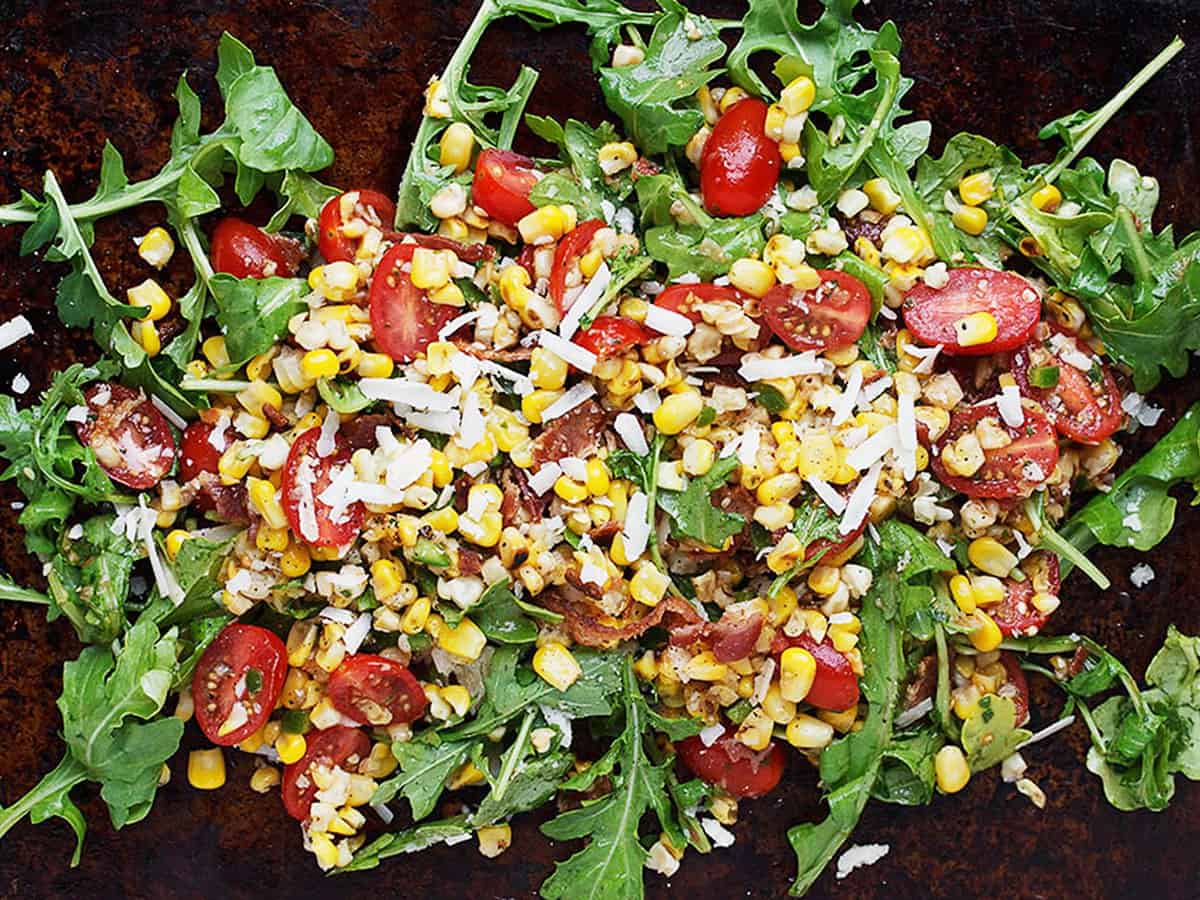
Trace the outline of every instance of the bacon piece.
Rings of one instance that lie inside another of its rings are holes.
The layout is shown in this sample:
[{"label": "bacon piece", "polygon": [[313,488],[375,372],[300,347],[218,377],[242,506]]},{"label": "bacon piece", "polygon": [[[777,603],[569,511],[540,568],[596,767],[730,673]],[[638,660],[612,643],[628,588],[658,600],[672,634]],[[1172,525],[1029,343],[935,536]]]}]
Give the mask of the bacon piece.
[{"label": "bacon piece", "polygon": [[923,701],[932,697],[937,685],[937,657],[931,654],[922,658],[918,663],[913,678],[906,687],[904,707],[905,711],[913,708]]},{"label": "bacon piece", "polygon": [[218,520],[230,524],[247,524],[250,520],[247,491],[244,484],[226,485],[221,483],[219,475],[209,472],[202,472],[191,482],[199,484],[199,494],[208,497],[212,504],[212,511]]},{"label": "bacon piece", "polygon": [[457,565],[460,576],[471,576],[478,575],[481,570],[483,562],[483,558],[481,554],[469,548],[459,547],[457,557]]},{"label": "bacon piece", "polygon": [[532,459],[535,467],[567,457],[586,458],[595,454],[598,449],[608,421],[608,415],[595,400],[589,400],[564,415],[554,420],[546,426],[533,442]]},{"label": "bacon piece", "polygon": [[560,592],[551,590],[539,595],[539,601],[548,608],[563,615],[563,624],[574,641],[582,645],[593,647],[610,647],[622,641],[633,639],[670,617],[669,628],[673,629],[699,621],[699,616],[687,601],[672,594],[666,596],[639,619],[617,619],[606,615],[587,602],[567,600]]},{"label": "bacon piece", "polygon": [[677,646],[688,646],[697,642],[709,645],[719,662],[730,662],[744,658],[752,652],[761,633],[764,622],[761,613],[753,612],[747,615],[743,610],[732,608],[724,613],[717,623],[696,622],[671,631],[670,643]]},{"label": "bacon piece", "polygon": [[285,429],[289,424],[288,419],[283,415],[281,411],[271,404],[263,404],[262,409],[263,415],[276,429]]},{"label": "bacon piece", "polygon": [[362,449],[374,450],[377,446],[376,427],[389,427],[396,424],[397,420],[392,414],[376,413],[356,416],[341,425],[339,430],[351,451]]},{"label": "bacon piece", "polygon": [[477,358],[499,363],[527,362],[531,357],[533,348],[518,345],[512,348],[502,349],[489,348],[465,338],[450,338],[458,349]]},{"label": "bacon piece", "polygon": [[498,472],[498,482],[504,495],[500,510],[505,526],[518,526],[539,521],[544,517],[548,499],[537,495],[528,484],[528,478],[522,470],[508,463]]}]

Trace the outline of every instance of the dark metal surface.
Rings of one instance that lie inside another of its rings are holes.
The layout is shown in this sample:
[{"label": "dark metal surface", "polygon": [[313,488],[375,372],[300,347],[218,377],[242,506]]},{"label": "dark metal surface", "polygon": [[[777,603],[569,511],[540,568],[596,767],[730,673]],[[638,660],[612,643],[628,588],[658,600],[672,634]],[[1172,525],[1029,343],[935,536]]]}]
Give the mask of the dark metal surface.
[{"label": "dark metal surface", "polygon": [[[446,60],[470,17],[473,6],[413,0],[379,3],[262,1],[197,4],[106,0],[55,4],[0,0],[0,199],[13,200],[21,187],[39,190],[43,169],[53,167],[71,199],[91,194],[105,137],[123,151],[131,177],[146,177],[165,161],[177,75],[187,68],[210,116],[219,101],[212,78],[217,37],[228,28],[278,71],[291,95],[336,148],[337,161],[325,181],[394,190],[420,113],[422,84]],[[1185,232],[1200,226],[1196,133],[1200,132],[1200,32],[1191,0],[875,0],[862,14],[873,24],[888,16],[900,24],[905,72],[918,80],[908,103],[934,123],[935,145],[957,130],[976,130],[1013,146],[1024,156],[1042,153],[1034,137],[1038,124],[1081,106],[1095,108],[1177,32],[1193,43],[1093,145],[1101,160],[1120,154],[1161,179],[1164,199],[1158,220]],[[855,835],[856,841],[888,843],[892,851],[883,861],[840,882],[829,871],[812,891],[814,897],[1194,898],[1200,896],[1200,787],[1184,781],[1167,813],[1118,814],[1106,805],[1098,781],[1082,768],[1087,736],[1077,728],[1026,753],[1049,802],[1041,813],[992,774],[976,779],[963,794],[914,810],[871,804]],[[79,790],[89,829],[82,866],[67,868],[73,840],[64,824],[19,825],[0,847],[0,897],[303,897],[341,893],[363,896],[527,897],[570,847],[553,846],[536,832],[536,816],[518,823],[513,850],[491,862],[465,844],[392,860],[373,873],[323,880],[275,796],[257,796],[246,786],[251,767],[231,754],[228,787],[211,794],[188,788],[181,758],[148,820],[114,834],[96,793]],[[1158,577],[1141,591],[1127,581],[1135,553],[1098,553],[1115,586],[1103,595],[1077,577],[1067,587],[1055,627],[1085,631],[1107,643],[1140,674],[1170,621],[1193,634],[1200,630],[1200,611],[1190,591],[1200,559],[1200,513],[1184,507],[1174,534],[1149,557]],[[39,610],[4,608],[0,615],[0,802],[11,803],[58,761],[60,663],[79,649],[66,624],[46,625]],[[795,764],[783,786],[770,799],[745,804],[734,847],[705,858],[691,857],[670,884],[648,875],[650,896],[781,897],[794,870],[785,827],[820,814],[814,777]],[[17,256],[18,230],[0,228],[0,321],[24,311],[39,332],[0,358],[0,390],[20,371],[40,390],[50,369],[92,354],[89,338],[60,328],[51,305],[60,268]],[[580,33],[564,29],[535,36],[515,25],[490,37],[472,71],[482,80],[509,79],[522,61],[543,70],[533,111],[595,119],[604,113]],[[153,210],[99,226],[96,256],[115,293],[145,277],[129,240],[161,213]],[[37,583],[9,506],[17,493],[0,488],[0,556],[15,575]],[[1162,425],[1126,443],[1136,454],[1200,394],[1194,377],[1159,390],[1170,412]],[[710,11],[736,15],[736,6],[721,2]]]}]

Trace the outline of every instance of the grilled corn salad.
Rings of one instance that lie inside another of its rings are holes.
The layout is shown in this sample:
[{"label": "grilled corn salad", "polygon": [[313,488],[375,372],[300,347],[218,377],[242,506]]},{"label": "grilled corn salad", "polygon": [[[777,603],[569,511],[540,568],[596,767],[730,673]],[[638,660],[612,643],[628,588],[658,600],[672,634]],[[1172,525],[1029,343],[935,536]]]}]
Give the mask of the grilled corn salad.
[{"label": "grilled corn salad", "polygon": [[[1200,411],[1192,409],[1139,461],[1121,460],[1120,434],[1157,424],[1163,411],[1142,397],[1163,373],[1184,374],[1200,306],[1199,242],[1151,228],[1158,184],[1119,159],[1106,168],[1081,154],[1089,138],[1181,47],[1176,40],[1105,107],[1048,125],[1065,144],[1052,164],[1030,167],[985,138],[963,133],[929,156],[929,124],[902,118],[896,30],[868,31],[831,1],[814,29],[783,0],[755,2],[743,23],[715,22],[672,3],[647,13],[603,3],[486,0],[460,47],[426,92],[424,117],[398,192],[327,187],[310,174],[329,165],[333,152],[244,45],[225,35],[217,75],[228,117],[215,133],[199,132],[199,100],[182,78],[171,157],[158,175],[132,185],[109,144],[96,197],[70,205],[49,171],[43,193],[0,208],[0,223],[26,225],[23,247],[70,265],[57,299],[64,323],[92,328],[103,355],[57,374],[37,404],[0,397],[0,438],[29,550],[44,563],[46,593],[2,581],[0,594],[67,618],[87,647],[64,667],[64,759],[27,797],[0,811],[0,835],[26,815],[60,815],[84,834],[72,787],[98,781],[117,828],[146,816],[186,728],[198,726],[205,743],[172,771],[196,790],[219,790],[233,776],[280,798],[322,871],[358,870],[439,842],[471,841],[489,858],[511,846],[514,815],[556,801],[560,813],[540,829],[553,840],[583,839],[541,886],[543,897],[641,897],[644,869],[670,877],[686,855],[731,845],[737,823],[791,771],[817,766],[830,817],[791,830],[802,894],[848,838],[867,799],[914,805],[957,792],[991,768],[1040,808],[1047,798],[1026,770],[1027,747],[1082,718],[1093,740],[1086,763],[1115,807],[1163,809],[1180,774],[1199,777],[1198,640],[1171,630],[1140,687],[1123,665],[1089,638],[1053,635],[1063,576],[1076,567],[1103,589],[1109,580],[1084,554],[1096,543],[1150,549],[1172,526],[1171,488],[1200,476]],[[469,83],[467,61],[488,25],[513,14],[542,25],[581,21],[590,32],[601,86],[619,126],[523,115],[536,74],[525,68],[508,90]],[[88,251],[95,220],[152,199],[166,205],[166,221],[135,241],[145,280],[110,286]],[[1067,695],[1062,713],[1030,710],[1027,672],[1046,678]],[[229,212],[265,189],[281,206],[263,227]],[[160,273],[182,251],[195,271],[194,287],[176,296]],[[776,55],[778,83],[765,83],[746,63],[758,51]],[[540,159],[511,149],[522,121],[543,141]],[[0,326],[6,346],[29,334],[21,316]],[[842,868],[879,858],[879,847],[848,850]]]}]

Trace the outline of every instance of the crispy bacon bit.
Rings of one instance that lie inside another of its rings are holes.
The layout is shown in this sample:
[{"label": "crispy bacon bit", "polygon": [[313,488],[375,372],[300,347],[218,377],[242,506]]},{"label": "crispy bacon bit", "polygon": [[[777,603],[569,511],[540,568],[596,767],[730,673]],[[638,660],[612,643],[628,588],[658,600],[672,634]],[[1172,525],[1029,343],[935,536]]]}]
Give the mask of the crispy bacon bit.
[{"label": "crispy bacon bit", "polygon": [[289,423],[288,419],[274,406],[270,404],[263,404],[262,409],[263,415],[275,428],[282,429],[287,427]]},{"label": "crispy bacon bit", "polygon": [[535,467],[566,457],[586,458],[596,454],[608,422],[608,414],[593,400],[589,400],[566,415],[552,421],[533,442],[532,459]]},{"label": "crispy bacon bit", "polygon": [[667,627],[673,630],[699,621],[699,616],[688,602],[670,593],[639,619],[618,619],[605,615],[589,603],[567,600],[562,593],[552,590],[539,595],[539,601],[548,608],[565,616],[563,623],[573,640],[582,645],[593,647],[611,647],[620,642],[636,638],[669,617]]},{"label": "crispy bacon bit", "polygon": [[509,464],[501,468],[498,474],[498,482],[504,495],[500,510],[505,526],[518,526],[539,521],[544,517],[548,499],[538,496],[529,486],[527,477],[523,471],[515,466]]},{"label": "crispy bacon bit", "polygon": [[697,643],[707,644],[719,662],[732,662],[746,657],[752,652],[761,633],[764,622],[761,613],[753,612],[747,615],[744,610],[730,608],[717,623],[696,622],[671,630],[670,643],[677,646],[687,646]]},{"label": "crispy bacon bit", "polygon": [[198,484],[198,493],[211,499],[213,513],[218,520],[230,524],[246,524],[250,522],[247,492],[245,484],[223,485],[218,474],[209,472],[201,472],[190,484]]},{"label": "crispy bacon bit", "polygon": [[507,349],[500,349],[485,347],[481,344],[460,337],[450,339],[458,349],[478,358],[498,363],[504,363],[525,362],[530,360],[533,348],[518,345]]},{"label": "crispy bacon bit", "polygon": [[905,711],[913,708],[923,701],[932,697],[937,685],[937,656],[929,655],[919,661],[913,678],[906,687],[904,707]]},{"label": "crispy bacon bit", "polygon": [[390,427],[397,423],[397,419],[393,415],[380,413],[356,416],[340,425],[339,432],[346,442],[351,451],[362,449],[373,450],[377,447],[376,427]]},{"label": "crispy bacon bit", "polygon": [[471,576],[478,575],[482,569],[483,559],[482,555],[476,551],[463,547],[458,548],[457,561],[458,571],[460,576]]}]

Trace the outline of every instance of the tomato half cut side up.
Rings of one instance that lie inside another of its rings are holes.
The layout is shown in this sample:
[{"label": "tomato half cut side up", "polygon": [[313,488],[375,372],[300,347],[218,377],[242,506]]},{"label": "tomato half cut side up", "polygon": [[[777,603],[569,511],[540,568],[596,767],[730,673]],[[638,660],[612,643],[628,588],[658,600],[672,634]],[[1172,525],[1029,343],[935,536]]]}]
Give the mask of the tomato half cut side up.
[{"label": "tomato half cut side up", "polygon": [[[1038,402],[1061,435],[1071,440],[1096,445],[1119,429],[1124,419],[1121,393],[1110,371],[1095,354],[1073,336],[1062,332],[1051,332],[1045,340],[1034,339],[1013,354],[1012,372],[1022,394]],[[1031,372],[1039,369],[1051,373],[1056,380],[1055,386],[1047,388],[1035,387],[1031,382]],[[1091,365],[1084,370],[1077,364],[1089,361]]]},{"label": "tomato half cut side up", "polygon": [[287,655],[284,643],[276,634],[258,626],[234,623],[225,627],[204,651],[193,675],[192,690],[197,722],[208,740],[219,746],[232,746],[246,739],[265,723],[278,702],[288,669]]},{"label": "tomato half cut side up", "polygon": [[423,714],[428,702],[420,683],[408,668],[393,660],[370,654],[358,654],[345,659],[331,676],[327,688],[327,695],[338,712],[360,724],[381,727],[412,722]]},{"label": "tomato half cut side up", "polygon": [[539,180],[533,160],[515,152],[493,148],[481,151],[477,161],[472,187],[472,200],[492,218],[508,226],[516,226],[520,219],[534,211],[535,207],[529,198],[530,192]]},{"label": "tomato half cut side up", "polygon": [[607,225],[601,220],[587,220],[579,224],[562,238],[555,249],[554,259],[548,286],[548,292],[561,313],[566,313],[565,298],[567,290],[567,278],[576,262],[587,250],[597,232]]},{"label": "tomato half cut side up", "polygon": [[574,337],[574,342],[595,354],[601,359],[605,359],[621,355],[650,341],[657,334],[631,319],[615,316],[601,316],[596,319],[587,330],[579,333]]},{"label": "tomato half cut side up", "polygon": [[697,304],[719,301],[728,301],[744,304],[745,296],[736,289],[730,286],[702,282],[686,284],[673,284],[663,290],[655,300],[655,305],[686,316],[694,322],[704,321],[701,315],[695,308]]},{"label": "tomato half cut side up", "polygon": [[772,642],[771,653],[777,657],[790,647],[800,647],[812,654],[816,663],[816,672],[812,687],[804,700],[817,708],[836,711],[843,711],[857,704],[860,697],[860,690],[857,678],[847,657],[835,648],[828,639],[818,642],[809,635],[788,636],[780,632]]},{"label": "tomato half cut side up", "polygon": [[764,133],[768,107],[761,99],[747,98],[733,105],[719,118],[705,144],[700,163],[700,180],[702,197],[707,211],[718,216],[743,216],[753,213],[762,207],[775,189],[782,163],[779,145]]},{"label": "tomato half cut side up", "polygon": [[365,512],[361,502],[356,501],[339,513],[320,500],[320,496],[332,481],[335,468],[349,463],[350,452],[340,435],[336,435],[333,452],[323,458],[318,449],[321,427],[315,427],[298,436],[293,443],[284,467],[281,483],[282,503],[292,531],[310,544],[325,547],[341,547],[353,540],[361,528]]},{"label": "tomato half cut side up", "polygon": [[[938,480],[948,487],[974,498],[1009,499],[1028,496],[1034,489],[1052,475],[1058,462],[1059,448],[1053,425],[1031,402],[1023,404],[1023,423],[1015,427],[1006,424],[993,405],[974,406],[954,413],[945,432],[930,449],[931,465]],[[1004,447],[984,450],[984,463],[971,477],[950,473],[941,456],[942,449],[976,427],[984,418],[990,418],[992,429],[1003,429],[1012,441]]]},{"label": "tomato half cut side up", "polygon": [[[933,288],[920,281],[906,294],[902,309],[905,325],[920,343],[928,346],[941,345],[947,355],[986,355],[1014,349],[1027,341],[1038,324],[1041,311],[1041,297],[1031,284],[1014,273],[969,267],[950,269],[945,287]],[[959,322],[970,314],[988,312],[995,320],[997,332],[994,339],[985,343],[964,346],[960,341]]]},{"label": "tomato half cut side up", "polygon": [[763,314],[773,333],[794,351],[835,350],[854,344],[864,332],[870,318],[872,304],[869,291],[862,281],[847,273],[834,270],[816,270],[822,281],[817,288],[806,291],[782,284],[771,289],[763,299]]},{"label": "tomato half cut side up", "polygon": [[779,744],[773,741],[763,751],[754,751],[735,738],[736,730],[730,726],[711,746],[706,746],[698,735],[676,742],[675,748],[685,767],[702,780],[722,788],[734,796],[751,798],[764,796],[777,786],[786,768],[786,756]]},{"label": "tomato half cut side up", "polygon": [[1027,637],[1037,634],[1049,619],[1049,613],[1042,612],[1032,602],[1036,590],[1035,583],[1049,594],[1058,597],[1061,587],[1061,582],[1058,558],[1053,553],[1036,552],[1022,566],[1028,577],[1021,581],[1010,578],[1004,579],[1005,597],[1000,603],[986,609],[1005,637]]},{"label": "tomato half cut side up", "polygon": [[285,766],[282,779],[281,794],[286,811],[294,818],[300,821],[306,820],[318,789],[312,778],[311,769],[314,765],[349,767],[354,768],[370,754],[371,742],[367,734],[357,728],[338,725],[323,730],[311,731],[306,735],[307,748],[305,754],[299,761]]},{"label": "tomato half cut side up", "polygon": [[408,245],[397,245],[387,251],[376,270],[369,289],[370,314],[375,346],[398,362],[410,362],[432,342],[437,340],[439,330],[458,314],[457,308],[431,302],[413,283],[408,273],[401,268],[411,257],[414,248]]},{"label": "tomato half cut side up", "polygon": [[143,393],[114,382],[105,382],[90,385],[84,393],[88,409],[87,419],[75,426],[80,441],[90,447],[100,465],[114,481],[136,490],[145,490],[154,486],[171,470],[176,454],[176,442],[166,418]]},{"label": "tomato half cut side up", "polygon": [[239,278],[291,277],[295,275],[303,258],[303,251],[299,241],[269,233],[236,217],[227,217],[218,223],[212,234],[210,253],[213,267],[217,272],[227,273]]},{"label": "tomato half cut side up", "polygon": [[215,428],[201,420],[189,424],[183,434],[180,456],[180,475],[183,481],[189,481],[204,472],[218,473],[221,454],[229,447],[230,439],[226,432],[214,439]]},{"label": "tomato half cut side up", "polygon": [[321,210],[318,221],[318,248],[321,255],[327,262],[344,261],[354,261],[360,239],[345,236],[341,231],[347,219],[343,211],[343,206],[354,210],[351,219],[360,218],[368,224],[385,231],[392,227],[396,211],[394,202],[381,192],[368,189],[360,189],[346,192],[327,201]]}]

